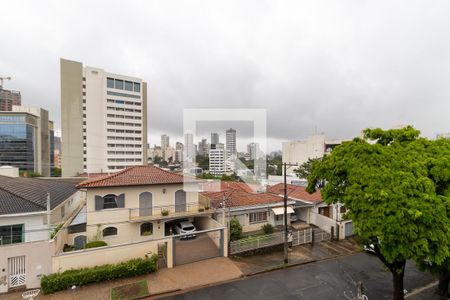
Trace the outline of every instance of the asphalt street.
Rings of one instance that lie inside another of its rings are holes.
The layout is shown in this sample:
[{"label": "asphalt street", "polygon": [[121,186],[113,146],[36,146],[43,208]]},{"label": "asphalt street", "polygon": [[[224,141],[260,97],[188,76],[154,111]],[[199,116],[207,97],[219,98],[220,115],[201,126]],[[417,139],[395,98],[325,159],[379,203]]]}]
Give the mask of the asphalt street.
[{"label": "asphalt street", "polygon": [[[213,286],[167,297],[164,299],[231,299],[235,300],[244,299],[334,299],[349,300],[352,295],[356,295],[356,282],[362,281],[366,289],[366,294],[369,300],[382,299],[391,299],[392,289],[392,275],[376,257],[365,253],[358,253],[336,259],[318,262],[296,267],[261,274],[221,285]],[[427,285],[435,280],[431,275],[418,271],[413,263],[407,263],[405,278],[405,289],[409,291]]]}]

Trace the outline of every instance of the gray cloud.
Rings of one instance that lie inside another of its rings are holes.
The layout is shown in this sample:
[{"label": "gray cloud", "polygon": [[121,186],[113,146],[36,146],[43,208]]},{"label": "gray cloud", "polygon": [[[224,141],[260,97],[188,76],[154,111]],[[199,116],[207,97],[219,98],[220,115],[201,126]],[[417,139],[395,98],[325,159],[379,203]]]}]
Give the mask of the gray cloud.
[{"label": "gray cloud", "polygon": [[182,131],[182,112],[184,108],[267,108],[268,118],[269,149],[281,148],[281,140],[303,138],[314,132],[315,127],[334,138],[355,136],[364,127],[391,127],[398,124],[413,124],[427,136],[450,131],[450,18],[450,2],[446,1],[297,1],[256,1],[249,1],[38,1],[11,1],[1,4],[4,12],[1,19],[0,73],[14,78],[4,86],[22,91],[24,105],[41,106],[50,110],[51,115],[59,127],[59,57],[69,58],[113,72],[142,77],[149,83],[148,108],[150,143],[159,143],[159,136],[162,132],[178,138]]}]

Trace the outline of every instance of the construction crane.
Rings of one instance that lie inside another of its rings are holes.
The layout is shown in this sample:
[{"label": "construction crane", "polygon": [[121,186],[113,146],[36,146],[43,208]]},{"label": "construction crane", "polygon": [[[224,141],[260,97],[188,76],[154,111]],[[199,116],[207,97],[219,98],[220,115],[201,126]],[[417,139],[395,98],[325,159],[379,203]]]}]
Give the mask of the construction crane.
[{"label": "construction crane", "polygon": [[11,80],[11,77],[4,77],[0,76],[0,89],[4,88],[3,87],[3,81],[6,80]]}]

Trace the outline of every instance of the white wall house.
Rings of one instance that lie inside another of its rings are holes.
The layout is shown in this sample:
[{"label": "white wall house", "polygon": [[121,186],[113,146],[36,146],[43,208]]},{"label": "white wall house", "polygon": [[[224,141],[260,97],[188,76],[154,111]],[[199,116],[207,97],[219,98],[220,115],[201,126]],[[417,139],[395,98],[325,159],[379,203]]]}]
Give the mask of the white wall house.
[{"label": "white wall house", "polygon": [[11,288],[23,287],[30,288],[40,287],[40,277],[51,272],[51,258],[55,252],[55,244],[51,237],[58,224],[62,224],[76,212],[84,201],[84,194],[75,188],[76,183],[81,180],[36,179],[4,176],[0,175],[0,293],[6,292]]}]

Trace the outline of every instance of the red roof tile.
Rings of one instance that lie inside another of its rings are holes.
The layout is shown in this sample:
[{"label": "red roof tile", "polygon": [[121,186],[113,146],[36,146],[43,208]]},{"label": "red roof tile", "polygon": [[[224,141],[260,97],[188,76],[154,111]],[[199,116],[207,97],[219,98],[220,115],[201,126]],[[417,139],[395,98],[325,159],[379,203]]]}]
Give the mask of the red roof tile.
[{"label": "red roof tile", "polygon": [[[144,166],[138,166],[130,167],[115,173],[103,176],[94,177],[86,180],[76,186],[80,188],[101,187],[121,186],[140,185],[168,184],[181,183],[185,181],[183,176],[162,169],[152,165],[148,165]],[[197,181],[187,177],[186,181],[195,182]]]},{"label": "red roof tile", "polygon": [[243,191],[229,190],[225,190],[227,191],[204,193],[201,194],[211,200],[211,206],[214,208],[221,208],[224,204],[226,208],[227,207],[236,207],[245,206],[262,205],[283,202],[283,198],[277,195],[266,193],[248,193]]},{"label": "red roof tile", "polygon": [[[289,198],[293,198],[295,199],[302,200],[315,203],[318,203],[323,201],[319,190],[318,189],[315,193],[311,194],[307,192],[305,187],[301,186],[288,184],[287,187],[287,193]],[[270,193],[278,195],[284,195],[284,183],[280,183],[273,186],[268,187],[267,191]]]},{"label": "red roof tile", "polygon": [[205,181],[201,183],[200,184],[200,190],[207,192],[209,191],[212,192],[231,190],[236,191],[241,191],[249,193],[253,192],[253,190],[251,186],[243,182],[225,181],[220,181],[214,180],[216,181]]}]

